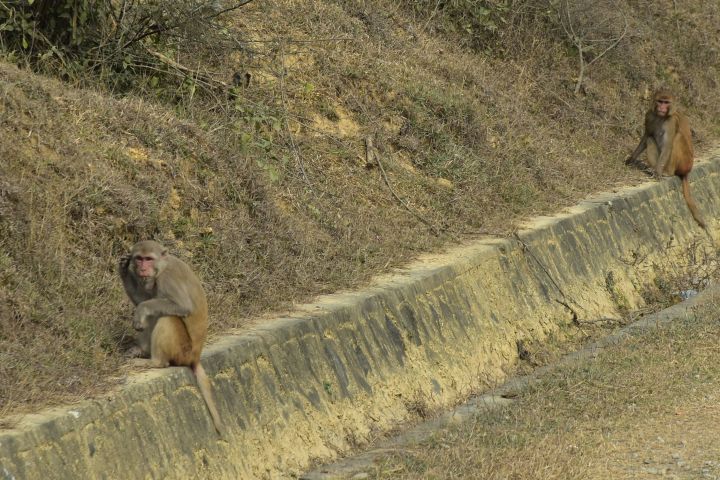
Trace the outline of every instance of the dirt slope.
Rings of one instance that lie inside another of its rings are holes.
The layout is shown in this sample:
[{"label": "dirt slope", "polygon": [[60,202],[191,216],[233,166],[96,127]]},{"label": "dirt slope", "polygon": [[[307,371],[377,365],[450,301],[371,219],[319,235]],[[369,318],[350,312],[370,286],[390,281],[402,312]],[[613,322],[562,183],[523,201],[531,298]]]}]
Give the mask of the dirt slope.
[{"label": "dirt slope", "polygon": [[139,238],[157,238],[195,266],[209,292],[213,334],[217,335],[316,294],[362,285],[374,274],[403,264],[414,255],[481,234],[508,235],[522,219],[567,207],[589,193],[644,179],[644,173],[626,168],[621,161],[635,145],[648,90],[661,83],[671,85],[685,105],[700,149],[717,134],[718,8],[713,2],[582,2],[569,14],[576,32],[586,43],[581,88],[577,42],[574,46],[553,1],[482,2],[489,12],[456,9],[473,3],[304,1],[252,2],[224,18],[236,38],[233,49],[211,45],[171,52],[180,64],[200,66],[227,83],[235,71],[251,72],[252,82],[236,96],[189,98],[186,90],[161,85],[141,91],[110,92],[87,81],[69,84],[11,65],[16,56],[7,52],[0,72],[0,417],[87,397],[122,378],[123,352],[130,340],[129,307],[114,273],[116,258]]}]

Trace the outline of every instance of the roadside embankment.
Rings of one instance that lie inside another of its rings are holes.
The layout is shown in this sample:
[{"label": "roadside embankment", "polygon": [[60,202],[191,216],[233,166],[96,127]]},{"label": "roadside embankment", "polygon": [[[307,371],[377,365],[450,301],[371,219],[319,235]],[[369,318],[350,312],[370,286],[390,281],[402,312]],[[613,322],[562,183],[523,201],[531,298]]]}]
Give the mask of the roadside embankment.
[{"label": "roadside embankment", "polygon": [[[594,197],[556,216],[536,219],[514,238],[484,240],[454,248],[446,254],[424,257],[400,272],[379,278],[366,290],[324,296],[286,316],[226,338],[207,348],[203,362],[213,383],[217,404],[228,433],[219,440],[189,370],[180,368],[134,374],[127,385],[105,397],[26,417],[13,429],[0,432],[0,479],[114,478],[286,478],[305,470],[313,460],[327,461],[416,415],[420,401],[431,399],[434,407],[450,406],[505,379],[507,368],[518,360],[518,341],[540,341],[580,322],[619,317],[621,312],[643,306],[643,290],[664,270],[683,268],[682,247],[668,253],[671,247],[709,240],[693,221],[682,198],[677,178]],[[720,158],[717,151],[692,172],[692,191],[715,236],[720,205]]]},{"label": "roadside embankment", "polygon": [[670,478],[711,478],[720,466],[714,459],[719,457],[720,446],[706,440],[717,437],[720,427],[717,423],[720,387],[717,313],[720,299],[720,283],[715,282],[689,299],[648,315],[527,374],[514,376],[500,386],[470,399],[458,407],[440,413],[330,464],[324,464],[300,476],[300,480],[402,479],[433,478],[478,479],[537,478],[542,471],[542,478],[622,479],[654,478],[660,475]]}]

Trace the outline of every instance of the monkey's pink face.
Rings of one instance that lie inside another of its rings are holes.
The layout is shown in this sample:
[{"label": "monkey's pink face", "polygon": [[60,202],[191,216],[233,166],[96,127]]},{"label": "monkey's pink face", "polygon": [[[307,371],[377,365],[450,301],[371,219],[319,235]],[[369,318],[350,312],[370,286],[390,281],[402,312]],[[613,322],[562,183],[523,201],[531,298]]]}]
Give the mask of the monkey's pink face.
[{"label": "monkey's pink face", "polygon": [[154,264],[155,258],[151,256],[138,256],[140,255],[134,257],[134,260],[137,274],[141,277],[145,278],[154,276],[155,272]]},{"label": "monkey's pink face", "polygon": [[663,117],[668,115],[671,102],[670,100],[664,99],[658,99],[656,102],[656,114]]}]

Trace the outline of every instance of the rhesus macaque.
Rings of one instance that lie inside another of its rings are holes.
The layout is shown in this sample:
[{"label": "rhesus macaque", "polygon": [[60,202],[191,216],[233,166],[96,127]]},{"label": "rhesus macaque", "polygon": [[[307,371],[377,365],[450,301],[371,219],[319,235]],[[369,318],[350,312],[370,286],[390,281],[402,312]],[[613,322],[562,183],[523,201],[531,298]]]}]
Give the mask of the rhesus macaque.
[{"label": "rhesus macaque", "polygon": [[199,279],[185,262],[169,254],[163,246],[154,241],[141,241],[134,245],[130,253],[122,256],[119,262],[119,271],[126,293],[136,307],[132,326],[139,331],[137,354],[150,360],[139,360],[139,364],[157,368],[172,366],[186,366],[191,368],[197,380],[200,391],[206,403],[218,434],[222,434],[222,428],[212,394],[210,382],[200,362],[200,356],[207,335],[208,317],[208,307],[206,297]]},{"label": "rhesus macaque", "polygon": [[626,163],[635,162],[641,153],[647,148],[647,165],[653,169],[656,177],[677,175],[681,179],[682,193],[693,217],[700,227],[707,231],[706,225],[691,194],[687,177],[693,167],[694,155],[691,137],[691,131],[687,117],[682,113],[676,110],[672,93],[668,89],[661,88],[654,93],[651,106],[645,117],[645,130],[637,147],[628,159]]}]

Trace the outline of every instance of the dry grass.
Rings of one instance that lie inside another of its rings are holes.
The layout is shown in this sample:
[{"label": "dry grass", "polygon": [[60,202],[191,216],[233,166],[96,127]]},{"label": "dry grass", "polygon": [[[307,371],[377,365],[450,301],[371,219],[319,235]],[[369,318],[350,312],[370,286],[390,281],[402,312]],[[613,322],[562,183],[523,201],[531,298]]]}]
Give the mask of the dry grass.
[{"label": "dry grass", "polygon": [[720,328],[717,318],[718,305],[704,306],[697,319],[676,321],[672,325],[628,339],[619,345],[602,350],[596,358],[585,360],[546,375],[521,394],[512,406],[479,415],[461,426],[440,432],[423,445],[380,459],[369,478],[417,479],[647,479],[665,476],[672,478],[716,478],[720,474],[719,447],[714,440],[720,432],[716,419],[719,413],[720,346],[716,343]]},{"label": "dry grass", "polygon": [[[567,206],[589,193],[644,179],[644,174],[627,168],[621,162],[637,141],[646,89],[663,82],[677,90],[689,113],[699,146],[718,133],[717,79],[719,38],[712,33],[719,6],[711,2],[688,0],[676,11],[671,2],[632,1],[612,6],[631,20],[630,36],[588,70],[580,94],[574,95],[578,58],[544,3],[517,0],[493,33],[467,39],[448,16],[410,7],[410,3],[274,0],[249,4],[227,21],[239,40],[230,50],[209,44],[172,52],[179,63],[202,67],[227,82],[235,71],[250,71],[254,80],[233,99],[190,94],[187,85],[170,93],[164,84],[116,99],[102,89],[80,89],[3,64],[0,72],[0,417],[86,397],[116,381],[129,337],[129,309],[114,271],[116,258],[137,239],[155,237],[195,266],[210,293],[213,335],[244,324],[250,319],[321,293],[362,285],[374,274],[402,264],[419,254],[483,232],[507,235],[521,219]],[[369,164],[365,148],[368,136],[377,149]],[[587,3],[601,14],[604,3]],[[679,22],[692,28],[670,28]]]}]

